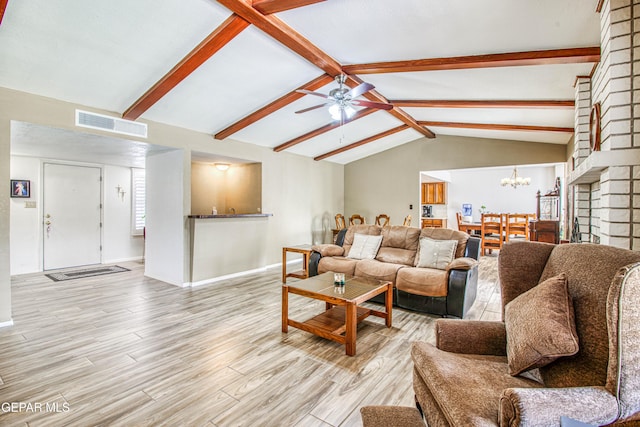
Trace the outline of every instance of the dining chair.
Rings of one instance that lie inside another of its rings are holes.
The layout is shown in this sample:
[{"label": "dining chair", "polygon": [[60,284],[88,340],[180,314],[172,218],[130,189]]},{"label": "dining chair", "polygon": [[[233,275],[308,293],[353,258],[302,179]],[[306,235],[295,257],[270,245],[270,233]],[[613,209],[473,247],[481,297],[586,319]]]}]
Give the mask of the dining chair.
[{"label": "dining chair", "polygon": [[518,238],[518,236],[522,236],[525,240],[529,240],[528,228],[529,222],[529,214],[519,214],[507,214],[506,225],[505,241],[509,241],[513,237]]},{"label": "dining chair", "polygon": [[404,219],[403,226],[410,227],[411,225],[412,220],[412,216],[411,215],[407,215]]},{"label": "dining chair", "polygon": [[349,219],[349,224],[351,225],[366,224],[365,218],[362,216],[358,214],[353,214]]},{"label": "dining chair", "polygon": [[462,225],[462,213],[460,212],[456,212],[456,218],[457,222],[458,230],[462,232],[466,232],[466,230]]},{"label": "dining chair", "polygon": [[346,223],[345,219],[343,215],[339,213],[335,215],[335,219],[336,227],[337,230],[341,230],[345,228],[346,228]]},{"label": "dining chair", "polygon": [[504,215],[499,213],[484,213],[481,217],[481,231],[482,239],[481,244],[482,254],[485,255],[487,250],[491,251],[494,249],[499,250],[502,248],[504,240],[503,233],[505,224],[504,223]]},{"label": "dining chair", "polygon": [[389,226],[390,224],[390,219],[389,215],[385,214],[381,214],[375,217],[375,225],[382,226],[382,227]]}]

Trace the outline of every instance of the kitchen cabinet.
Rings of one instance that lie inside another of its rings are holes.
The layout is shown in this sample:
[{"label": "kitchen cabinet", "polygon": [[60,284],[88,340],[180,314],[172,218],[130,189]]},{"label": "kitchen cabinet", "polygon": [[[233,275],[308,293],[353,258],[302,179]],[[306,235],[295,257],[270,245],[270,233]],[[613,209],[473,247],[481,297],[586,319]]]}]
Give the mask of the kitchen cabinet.
[{"label": "kitchen cabinet", "polygon": [[439,218],[422,218],[422,228],[432,227],[437,228],[447,228],[447,219]]},{"label": "kitchen cabinet", "polygon": [[422,204],[446,204],[446,182],[430,182],[428,183],[422,183],[422,198]]}]

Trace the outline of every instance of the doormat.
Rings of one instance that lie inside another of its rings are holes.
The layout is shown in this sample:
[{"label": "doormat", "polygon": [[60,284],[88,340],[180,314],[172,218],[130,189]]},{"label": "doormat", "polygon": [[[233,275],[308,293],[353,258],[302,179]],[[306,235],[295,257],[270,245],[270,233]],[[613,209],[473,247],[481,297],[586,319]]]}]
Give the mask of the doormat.
[{"label": "doormat", "polygon": [[130,271],[129,269],[115,265],[116,266],[105,266],[86,269],[76,270],[64,272],[45,274],[45,276],[55,281],[63,281],[67,280],[97,276],[121,272],[126,271]]}]

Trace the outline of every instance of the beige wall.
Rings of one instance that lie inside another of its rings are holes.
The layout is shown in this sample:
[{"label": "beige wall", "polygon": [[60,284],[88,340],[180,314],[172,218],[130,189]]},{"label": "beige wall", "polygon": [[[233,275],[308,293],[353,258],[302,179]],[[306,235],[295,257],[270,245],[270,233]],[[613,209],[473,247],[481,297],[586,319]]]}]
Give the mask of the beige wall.
[{"label": "beige wall", "polygon": [[0,186],[0,323],[11,321],[11,296],[10,273],[10,253],[9,249],[10,243],[10,202],[9,185],[7,185],[10,179],[10,122],[4,117],[10,105],[6,101],[0,94],[0,182],[5,184]]},{"label": "beige wall", "polygon": [[197,215],[208,215],[212,213],[212,207],[216,207],[218,214],[229,213],[230,208],[234,208],[236,213],[257,213],[261,211],[262,205],[262,167],[261,163],[235,164],[225,171],[220,171],[210,164],[193,162],[192,166],[191,185],[191,213]]},{"label": "beige wall", "polygon": [[217,169],[209,164],[201,163],[191,163],[191,213],[195,215],[206,215],[211,214],[214,205],[220,213],[224,213],[226,209],[226,204],[225,197],[226,177],[225,172]]},{"label": "beige wall", "polygon": [[[412,225],[418,227],[420,194],[419,172],[441,170],[494,166],[501,166],[566,162],[566,145],[546,144],[489,139],[447,136],[439,136],[433,140],[423,138],[349,164],[345,166],[345,217],[357,212],[364,215],[370,223],[378,213],[386,213],[390,215],[394,225],[401,224],[404,217],[411,213],[413,220]],[[413,204],[413,210],[409,209],[409,204]]]},{"label": "beige wall", "polygon": [[[147,142],[184,150],[182,212],[185,217],[191,212],[191,151],[245,159],[262,163],[262,212],[274,214],[268,220],[264,230],[269,250],[265,262],[274,264],[281,261],[281,246],[310,243],[319,230],[318,223],[322,234],[330,233],[330,228],[323,232],[323,225],[332,214],[343,210],[343,200],[344,166],[328,162],[316,162],[311,159],[288,153],[276,153],[271,149],[231,140],[217,141],[210,135],[159,123],[141,120],[149,125]],[[75,124],[75,109],[79,108],[104,114],[117,115],[117,113],[105,111],[3,88],[0,89],[0,171],[5,183],[9,180],[10,121],[15,120],[77,131]],[[9,241],[9,208],[8,185],[0,185],[0,322],[10,319]],[[189,254],[185,251],[183,277],[188,278]],[[188,244],[188,221],[184,220],[182,234]],[[109,133],[82,129],[82,132],[113,136]],[[147,211],[147,219],[154,214]]]},{"label": "beige wall", "polygon": [[236,213],[257,213],[261,211],[262,171],[261,164],[253,163],[255,164],[248,164],[234,165],[226,171],[227,179],[226,208],[227,213],[232,207]]}]

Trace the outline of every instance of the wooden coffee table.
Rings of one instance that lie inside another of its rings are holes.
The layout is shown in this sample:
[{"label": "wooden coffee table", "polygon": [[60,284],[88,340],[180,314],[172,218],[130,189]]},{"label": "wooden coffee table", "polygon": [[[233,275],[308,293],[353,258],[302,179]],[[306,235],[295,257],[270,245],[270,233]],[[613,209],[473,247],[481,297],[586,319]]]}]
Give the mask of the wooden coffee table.
[{"label": "wooden coffee table", "polygon": [[[345,285],[341,287],[334,286],[333,272],[329,272],[289,284],[282,284],[282,332],[288,332],[288,325],[337,342],[346,346],[346,355],[353,356],[356,352],[356,342],[357,324],[370,315],[384,318],[387,327],[392,327],[392,282],[379,280],[347,276]],[[289,293],[296,294],[326,302],[326,311],[303,322],[296,321],[288,317],[288,301]],[[358,306],[364,302],[386,291],[385,306],[385,312]]]}]

